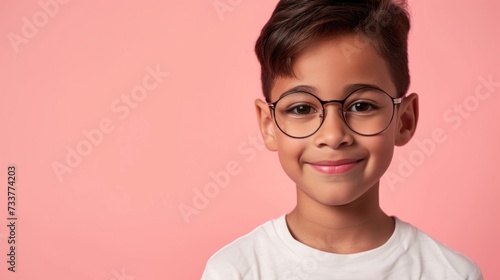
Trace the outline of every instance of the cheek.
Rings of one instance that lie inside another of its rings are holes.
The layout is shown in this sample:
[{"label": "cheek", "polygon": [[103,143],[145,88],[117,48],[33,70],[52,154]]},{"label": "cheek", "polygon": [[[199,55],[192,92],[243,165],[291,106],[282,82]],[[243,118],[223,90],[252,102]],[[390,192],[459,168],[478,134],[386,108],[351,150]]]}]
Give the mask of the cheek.
[{"label": "cheek", "polygon": [[305,148],[306,145],[303,140],[299,139],[295,139],[288,137],[284,135],[280,135],[277,137],[278,153],[280,158],[294,158],[298,159]]},{"label": "cheek", "polygon": [[383,174],[389,166],[392,160],[394,149],[394,141],[391,141],[392,138],[384,137],[374,137],[362,145],[370,152],[370,157],[369,166],[374,169],[379,173]]},{"label": "cheek", "polygon": [[278,152],[278,156],[281,164],[284,170],[290,177],[295,178],[294,173],[300,169],[300,164],[301,157],[307,145],[305,140],[291,138],[284,135],[279,135],[277,138]]}]

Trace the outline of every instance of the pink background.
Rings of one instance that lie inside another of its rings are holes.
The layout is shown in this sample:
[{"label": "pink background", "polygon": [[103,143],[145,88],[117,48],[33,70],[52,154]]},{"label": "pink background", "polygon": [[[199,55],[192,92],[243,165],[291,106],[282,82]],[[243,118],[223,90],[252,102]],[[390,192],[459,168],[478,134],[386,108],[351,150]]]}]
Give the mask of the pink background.
[{"label": "pink background", "polygon": [[[0,95],[0,279],[137,279],[199,279],[206,261],[217,249],[262,223],[291,210],[294,204],[294,186],[281,169],[276,155],[264,149],[259,142],[253,100],[261,96],[258,64],[253,51],[254,42],[277,2],[268,0],[110,1],[53,0],[27,1],[3,0],[0,4]],[[414,1],[410,2],[413,21],[410,42],[411,91],[420,93],[421,118],[414,142],[397,150],[388,176],[382,178],[382,206],[388,212],[414,224],[436,238],[473,259],[481,268],[486,279],[500,279],[499,203],[500,117],[500,65],[498,32],[500,5],[497,1]],[[7,165],[17,166],[17,232],[16,273],[7,272]],[[85,155],[68,163],[66,157],[78,148]],[[192,207],[192,215],[183,218],[180,208]],[[53,164],[68,166],[58,177]],[[226,5],[227,10],[219,15],[213,4]],[[157,68],[169,75],[153,76],[149,72]],[[486,88],[480,80],[494,80],[496,85]],[[83,133],[94,135],[92,144]],[[204,200],[199,196],[204,190],[209,197]],[[459,105],[465,108],[462,115],[456,111]],[[96,132],[103,121],[103,132]],[[433,139],[436,130],[441,136]]]}]

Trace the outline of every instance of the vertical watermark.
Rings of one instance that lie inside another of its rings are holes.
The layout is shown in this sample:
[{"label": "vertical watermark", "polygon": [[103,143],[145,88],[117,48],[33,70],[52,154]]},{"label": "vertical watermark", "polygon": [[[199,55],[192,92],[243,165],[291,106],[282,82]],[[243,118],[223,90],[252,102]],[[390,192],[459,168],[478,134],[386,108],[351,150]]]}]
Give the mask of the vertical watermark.
[{"label": "vertical watermark", "polygon": [[8,246],[7,250],[7,261],[6,261],[9,265],[7,270],[11,272],[16,272],[16,262],[18,261],[18,257],[16,253],[19,243],[17,236],[19,223],[18,222],[18,209],[19,211],[18,202],[17,187],[16,183],[18,179],[17,170],[18,172],[16,165],[11,165],[7,167],[7,206],[6,208],[7,212],[6,225],[8,229],[9,234],[7,242]]}]

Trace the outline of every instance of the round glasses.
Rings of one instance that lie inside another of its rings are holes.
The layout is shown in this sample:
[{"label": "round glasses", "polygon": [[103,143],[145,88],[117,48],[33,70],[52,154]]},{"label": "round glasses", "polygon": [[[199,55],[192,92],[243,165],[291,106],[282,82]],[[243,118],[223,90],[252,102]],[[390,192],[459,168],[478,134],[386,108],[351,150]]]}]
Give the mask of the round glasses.
[{"label": "round glasses", "polygon": [[308,92],[293,91],[283,94],[276,102],[268,103],[268,106],[272,109],[275,122],[279,129],[288,136],[294,138],[305,138],[310,136],[317,132],[323,124],[326,114],[325,105],[329,103],[338,103],[341,107],[338,111],[346,125],[354,132],[363,136],[372,136],[383,132],[390,124],[393,118],[395,106],[401,103],[404,97],[394,98],[381,89],[370,87],[364,87],[356,90],[351,93],[343,100],[322,100]]}]

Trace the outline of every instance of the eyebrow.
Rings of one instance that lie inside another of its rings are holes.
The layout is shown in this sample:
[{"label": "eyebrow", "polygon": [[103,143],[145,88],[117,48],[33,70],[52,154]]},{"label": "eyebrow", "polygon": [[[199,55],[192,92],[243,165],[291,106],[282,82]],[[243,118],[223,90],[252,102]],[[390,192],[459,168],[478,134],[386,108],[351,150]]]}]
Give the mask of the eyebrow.
[{"label": "eyebrow", "polygon": [[[351,93],[362,88],[367,88],[376,89],[385,92],[385,91],[378,86],[373,84],[360,83],[356,83],[354,84],[349,84],[344,87],[343,91],[345,96],[346,96]],[[318,91],[319,90],[315,87],[310,85],[298,85],[289,89],[282,93],[279,97],[280,98],[284,95],[291,93],[303,92],[310,93],[316,95],[317,95]]]},{"label": "eyebrow", "polygon": [[351,84],[347,85],[344,89],[345,94],[349,94],[353,92],[362,88],[374,89],[379,90],[383,92],[385,92],[382,88],[374,84],[370,84],[359,83],[355,84]]},{"label": "eyebrow", "polygon": [[310,93],[312,94],[316,94],[318,91],[316,87],[308,85],[299,85],[291,88],[282,93],[279,97],[280,98],[284,95],[291,93],[304,92]]}]

